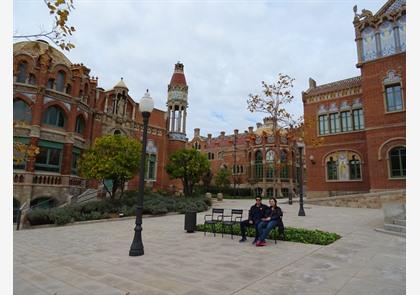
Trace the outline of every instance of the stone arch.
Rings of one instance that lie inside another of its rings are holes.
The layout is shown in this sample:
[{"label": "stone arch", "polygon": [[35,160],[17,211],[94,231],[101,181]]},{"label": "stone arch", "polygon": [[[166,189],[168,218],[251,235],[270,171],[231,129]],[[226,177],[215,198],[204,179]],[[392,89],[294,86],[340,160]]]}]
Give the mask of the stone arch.
[{"label": "stone arch", "polygon": [[390,149],[398,145],[406,146],[406,138],[404,137],[394,137],[384,141],[378,149],[378,161],[381,161],[384,157],[387,161],[388,159],[388,153]]},{"label": "stone arch", "polygon": [[354,153],[358,155],[361,161],[361,164],[364,164],[364,160],[360,151],[353,149],[348,148],[342,149],[342,148],[340,149],[334,149],[327,152],[323,155],[322,160],[322,166],[325,166],[325,163],[327,159],[327,157],[334,153],[341,151],[349,151]]}]

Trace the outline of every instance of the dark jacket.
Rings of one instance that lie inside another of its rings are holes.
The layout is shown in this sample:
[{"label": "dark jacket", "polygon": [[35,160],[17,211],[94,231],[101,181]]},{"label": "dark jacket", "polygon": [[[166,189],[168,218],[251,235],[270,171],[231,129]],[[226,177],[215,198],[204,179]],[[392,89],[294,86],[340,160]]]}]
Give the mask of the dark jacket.
[{"label": "dark jacket", "polygon": [[269,208],[267,205],[262,204],[260,205],[262,206],[258,207],[255,205],[254,205],[250,208],[249,213],[248,220],[252,220],[255,223],[265,217],[266,217],[266,212],[267,212]]},{"label": "dark jacket", "polygon": [[270,220],[280,220],[283,215],[283,213],[280,207],[274,207],[276,208],[270,207],[269,207],[266,212],[266,216],[264,217],[270,217]]}]

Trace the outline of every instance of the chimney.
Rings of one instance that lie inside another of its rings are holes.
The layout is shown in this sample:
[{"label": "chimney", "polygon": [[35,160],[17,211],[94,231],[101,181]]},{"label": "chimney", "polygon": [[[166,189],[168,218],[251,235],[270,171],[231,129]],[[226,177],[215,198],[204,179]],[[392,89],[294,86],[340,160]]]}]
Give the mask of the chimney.
[{"label": "chimney", "polygon": [[310,78],[309,79],[309,88],[312,89],[312,88],[316,88],[316,81],[314,79]]},{"label": "chimney", "polygon": [[194,137],[199,137],[200,135],[200,128],[195,128],[194,131]]},{"label": "chimney", "polygon": [[244,130],[244,133],[247,134],[248,134],[248,130]]},{"label": "chimney", "polygon": [[239,130],[238,129],[234,129],[234,134],[237,135],[238,135]]},{"label": "chimney", "polygon": [[253,133],[253,128],[251,125],[249,128],[248,126],[248,131],[249,133]]},{"label": "chimney", "polygon": [[225,135],[225,131],[221,131],[220,134],[221,138],[224,139]]},{"label": "chimney", "polygon": [[258,122],[256,125],[257,129],[261,128],[262,127],[262,123]]},{"label": "chimney", "polygon": [[210,133],[208,135],[207,133],[207,138],[209,141],[212,137],[212,134]]}]

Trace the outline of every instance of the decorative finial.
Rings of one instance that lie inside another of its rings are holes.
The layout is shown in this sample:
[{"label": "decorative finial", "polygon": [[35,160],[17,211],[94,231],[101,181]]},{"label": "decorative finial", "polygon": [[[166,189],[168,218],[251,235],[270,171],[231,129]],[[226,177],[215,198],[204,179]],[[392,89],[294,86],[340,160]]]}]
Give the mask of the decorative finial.
[{"label": "decorative finial", "polygon": [[123,79],[123,77],[121,77],[121,82]]},{"label": "decorative finial", "polygon": [[149,91],[147,88],[146,90],[147,94]]}]

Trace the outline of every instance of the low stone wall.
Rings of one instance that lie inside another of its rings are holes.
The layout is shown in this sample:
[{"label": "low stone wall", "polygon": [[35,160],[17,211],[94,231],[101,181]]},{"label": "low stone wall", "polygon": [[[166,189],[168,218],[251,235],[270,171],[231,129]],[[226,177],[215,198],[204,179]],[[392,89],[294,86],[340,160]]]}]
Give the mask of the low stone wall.
[{"label": "low stone wall", "polygon": [[406,200],[406,194],[405,190],[400,190],[396,191],[389,191],[377,192],[362,194],[349,195],[315,199],[308,199],[304,202],[307,204],[311,204],[325,206],[345,207],[360,208],[373,208],[377,209],[382,208],[384,203],[398,203],[405,204]]}]

